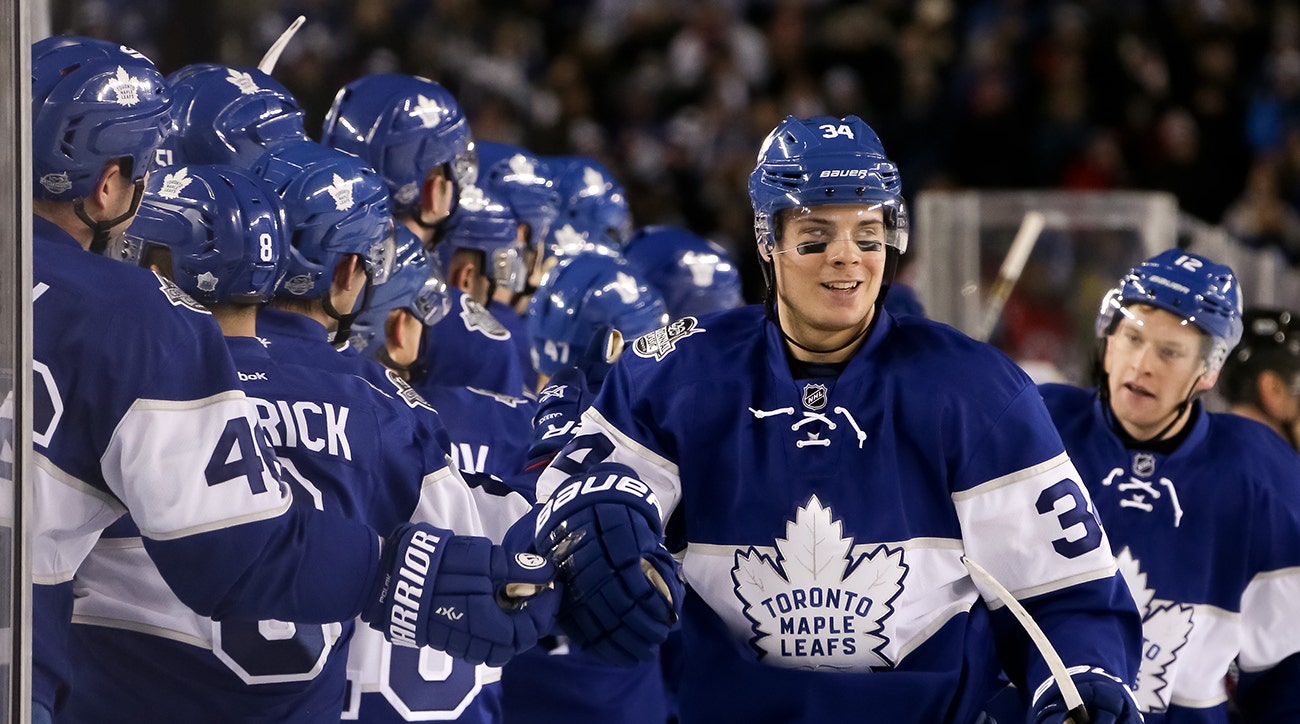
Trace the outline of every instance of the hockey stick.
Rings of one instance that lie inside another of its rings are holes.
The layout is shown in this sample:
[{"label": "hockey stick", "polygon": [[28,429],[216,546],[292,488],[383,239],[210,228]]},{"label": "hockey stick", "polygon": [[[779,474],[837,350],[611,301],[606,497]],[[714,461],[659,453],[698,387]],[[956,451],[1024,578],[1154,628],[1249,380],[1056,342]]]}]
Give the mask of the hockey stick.
[{"label": "hockey stick", "polygon": [[1064,663],[1045,634],[1021,603],[995,578],[984,567],[965,556],[960,559],[977,581],[993,591],[1020,623],[1039,651],[1058,686],[1069,712],[1064,724],[1090,724],[1091,720],[1083,703],[1081,696]]},{"label": "hockey stick", "polygon": [[259,70],[269,75],[271,74],[282,52],[305,21],[305,16],[299,15],[270,47],[257,66]]},{"label": "hockey stick", "polygon": [[1002,263],[989,296],[988,305],[974,338],[981,341],[988,341],[1001,315],[1003,308],[1020,276],[1025,264],[1033,249],[1045,224],[1045,217],[1041,212],[1032,210],[1025,214],[1008,252]]}]

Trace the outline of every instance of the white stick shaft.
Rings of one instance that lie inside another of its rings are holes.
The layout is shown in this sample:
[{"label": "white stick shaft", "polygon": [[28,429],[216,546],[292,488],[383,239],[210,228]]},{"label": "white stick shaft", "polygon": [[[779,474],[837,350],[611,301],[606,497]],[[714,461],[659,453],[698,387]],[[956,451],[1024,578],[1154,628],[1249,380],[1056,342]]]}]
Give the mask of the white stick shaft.
[{"label": "white stick shaft", "polygon": [[271,46],[258,64],[258,69],[267,74],[271,74],[282,52],[305,21],[305,16],[299,15]]},{"label": "white stick shaft", "polygon": [[984,567],[964,556],[960,559],[978,582],[993,591],[1020,623],[1040,652],[1060,690],[1068,711],[1075,711],[1083,706],[1082,699],[1064,663],[1045,634],[1021,603],[995,578]]},{"label": "white stick shaft", "polygon": [[1032,210],[1025,214],[1007,255],[1004,259],[990,293],[984,315],[974,337],[981,341],[987,341],[995,328],[1004,306],[1020,276],[1045,224],[1045,217],[1041,212]]}]

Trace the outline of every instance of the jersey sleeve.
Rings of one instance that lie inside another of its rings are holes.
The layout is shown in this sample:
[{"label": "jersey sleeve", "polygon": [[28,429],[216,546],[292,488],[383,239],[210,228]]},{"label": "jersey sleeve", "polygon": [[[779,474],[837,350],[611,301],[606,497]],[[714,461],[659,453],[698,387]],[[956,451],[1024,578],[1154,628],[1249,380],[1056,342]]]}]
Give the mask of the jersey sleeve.
[{"label": "jersey sleeve", "polygon": [[[1110,546],[1077,470],[1067,454],[1036,389],[1031,384],[1023,389],[984,431],[976,431],[966,482],[953,494],[967,556],[984,567],[1026,607],[1053,644],[1067,666],[1097,666],[1131,683],[1141,639],[1140,617],[1118,571]],[[981,594],[994,614],[1007,670],[1031,691],[1050,676],[1040,654],[1010,615],[998,593],[981,587]]]},{"label": "jersey sleeve", "polygon": [[622,463],[633,469],[644,483],[650,486],[660,503],[665,524],[681,499],[681,483],[678,466],[667,444],[661,441],[643,421],[653,419],[649,404],[641,398],[635,383],[635,365],[620,360],[613,368],[590,407],[584,412],[569,441],[540,475],[536,488],[538,502],[545,502],[568,478],[582,473],[600,462]]}]

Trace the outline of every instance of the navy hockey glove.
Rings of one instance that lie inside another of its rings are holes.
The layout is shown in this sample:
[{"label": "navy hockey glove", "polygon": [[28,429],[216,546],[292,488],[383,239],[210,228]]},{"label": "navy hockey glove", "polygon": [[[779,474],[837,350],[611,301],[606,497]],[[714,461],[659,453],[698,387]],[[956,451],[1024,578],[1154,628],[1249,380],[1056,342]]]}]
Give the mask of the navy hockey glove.
[{"label": "navy hockey glove", "polygon": [[576,366],[559,370],[540,392],[537,411],[534,416],[532,436],[527,454],[528,468],[547,465],[572,437],[572,433],[580,420],[582,412],[590,405],[593,397],[587,386],[583,373]]},{"label": "navy hockey glove", "polygon": [[661,519],[657,500],[646,484],[636,478],[632,470],[621,464],[601,463],[584,475],[575,476],[558,489],[537,515],[536,549],[555,562],[563,593],[558,623],[571,640],[584,650],[615,664],[627,666],[649,660],[675,623],[685,593],[676,562],[662,544]]},{"label": "navy hockey glove", "polygon": [[[1072,678],[1078,689],[1091,724],[1140,724],[1143,720],[1130,691],[1119,679],[1099,668],[1093,668],[1077,673],[1072,673]],[[1036,698],[1034,724],[1062,724],[1070,713],[1056,683],[1052,682],[1045,692]],[[1073,724],[1087,724],[1076,719]]]},{"label": "navy hockey glove", "polygon": [[425,524],[405,523],[386,539],[380,564],[380,576],[370,604],[360,618],[395,644],[410,647],[429,646],[471,663],[501,666],[517,653],[533,647],[540,636],[550,632],[559,604],[559,592],[550,587],[555,569],[544,557],[524,553],[512,555],[486,538],[459,535]]}]

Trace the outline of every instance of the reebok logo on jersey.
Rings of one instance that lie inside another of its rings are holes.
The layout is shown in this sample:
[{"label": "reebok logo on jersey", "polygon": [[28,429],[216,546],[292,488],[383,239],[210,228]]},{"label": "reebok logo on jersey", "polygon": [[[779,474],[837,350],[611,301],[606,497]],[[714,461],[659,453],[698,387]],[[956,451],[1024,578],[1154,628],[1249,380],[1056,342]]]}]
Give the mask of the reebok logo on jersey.
[{"label": "reebok logo on jersey", "polygon": [[678,342],[683,339],[697,333],[707,331],[698,326],[698,321],[696,317],[688,316],[670,323],[665,327],[647,334],[637,339],[633,344],[633,350],[636,355],[661,361],[670,353],[675,350]]},{"label": "reebok logo on jersey", "polygon": [[267,375],[265,371],[261,371],[248,374],[241,372],[237,372],[240,381],[268,381]]},{"label": "reebok logo on jersey", "polygon": [[894,613],[893,603],[901,593],[908,570],[903,549],[879,545],[870,552],[856,552],[853,539],[842,536],[842,522],[813,495],[786,526],[786,537],[776,540],[774,553],[761,552],[754,546],[735,552],[732,576],[735,593],[744,605],[743,612],[754,634],[749,643],[766,664],[786,668],[817,670],[865,671],[895,664],[883,652],[889,642],[884,623]]},{"label": "reebok logo on jersey", "polygon": [[441,541],[439,536],[421,530],[415,532],[403,552],[403,559],[392,596],[393,600],[388,629],[388,637],[393,644],[418,649],[421,643],[416,640],[417,626],[421,613],[421,601],[433,558]]}]

